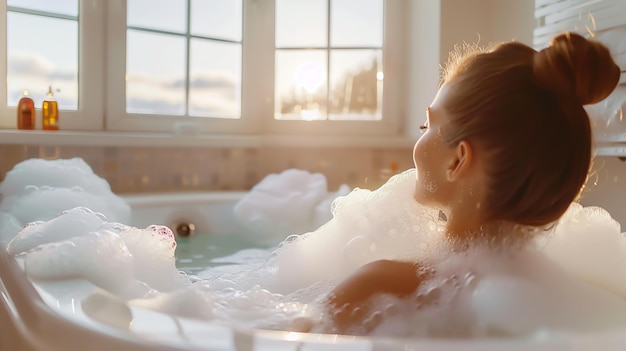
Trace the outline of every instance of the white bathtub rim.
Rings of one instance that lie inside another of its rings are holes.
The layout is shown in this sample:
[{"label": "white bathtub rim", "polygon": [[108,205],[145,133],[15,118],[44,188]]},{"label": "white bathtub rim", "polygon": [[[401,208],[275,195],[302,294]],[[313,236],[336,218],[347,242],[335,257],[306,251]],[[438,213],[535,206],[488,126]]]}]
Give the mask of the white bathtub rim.
[{"label": "white bathtub rim", "polygon": [[235,202],[239,200],[249,193],[245,191],[207,191],[205,192],[179,192],[159,193],[137,194],[129,194],[120,196],[133,208],[149,207],[158,206],[189,205],[205,204],[208,202],[222,201]]},{"label": "white bathtub rim", "polygon": [[[133,335],[103,324],[94,324],[84,325],[68,318],[54,309],[43,299],[34,286],[26,276],[16,260],[12,257],[2,248],[0,254],[0,282],[1,292],[0,313],[8,313],[12,321],[13,330],[17,331],[20,335],[4,335],[3,338],[16,338],[16,345],[28,345],[29,349],[36,350],[77,350],[84,349],[87,343],[92,351],[108,351],[123,346],[124,350],[133,351],[162,350],[187,350],[189,349],[172,346],[166,348],[149,340],[141,340]],[[66,337],[70,334],[74,337]]]},{"label": "white bathtub rim", "polygon": [[[189,340],[188,344],[178,342],[166,333],[159,331],[160,335],[139,335],[95,322],[84,325],[65,317],[53,309],[50,301],[45,302],[24,274],[16,262],[3,266],[1,273],[3,278],[7,277],[6,267],[19,271],[13,273],[13,287],[8,289],[8,295],[20,315],[15,320],[18,328],[33,345],[44,345],[49,350],[59,340],[49,333],[38,333],[29,326],[41,324],[41,318],[46,319],[44,324],[66,335],[83,335],[86,340],[78,341],[74,340],[72,345],[64,345],[58,347],[71,350],[73,345],[78,346],[88,344],[94,346],[93,350],[107,350],[123,345],[125,350],[224,350],[224,344],[232,343],[230,350],[246,350],[267,349],[267,345],[299,344],[311,346],[336,345],[346,345],[345,350],[366,350],[370,351],[387,350],[523,350],[556,350],[569,349],[575,345],[577,350],[623,350],[626,344],[626,334],[613,332],[594,334],[585,334],[568,337],[545,340],[493,338],[485,339],[413,339],[374,337],[364,337],[251,329],[218,327],[211,335],[222,335],[221,345],[212,346],[207,337]],[[199,323],[185,318],[177,318],[184,323]],[[33,311],[32,316],[28,316],[24,311]],[[248,344],[253,348],[241,348]],[[17,293],[21,298],[13,299]],[[140,309],[133,309],[136,314]],[[5,251],[2,256],[8,257]]]}]

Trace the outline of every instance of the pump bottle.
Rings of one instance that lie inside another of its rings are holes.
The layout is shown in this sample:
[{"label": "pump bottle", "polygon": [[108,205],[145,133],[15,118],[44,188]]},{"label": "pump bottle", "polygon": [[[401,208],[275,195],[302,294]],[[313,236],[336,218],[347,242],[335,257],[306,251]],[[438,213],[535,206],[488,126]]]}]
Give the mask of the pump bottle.
[{"label": "pump bottle", "polygon": [[58,109],[58,105],[56,99],[54,98],[51,85],[47,94],[43,101],[42,106],[42,114],[43,130],[58,130],[59,128],[58,124],[59,120]]},{"label": "pump bottle", "polygon": [[24,90],[22,98],[19,100],[17,108],[17,123],[18,129],[27,130],[31,130],[35,128],[35,123],[36,117],[35,106],[33,100],[28,96],[29,94],[28,90]]}]

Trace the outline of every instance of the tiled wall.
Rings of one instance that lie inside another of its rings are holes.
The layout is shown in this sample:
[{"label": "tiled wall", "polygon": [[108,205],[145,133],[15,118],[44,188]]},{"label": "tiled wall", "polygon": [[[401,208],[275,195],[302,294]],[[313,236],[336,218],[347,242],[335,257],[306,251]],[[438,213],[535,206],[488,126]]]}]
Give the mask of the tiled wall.
[{"label": "tiled wall", "polygon": [[355,149],[311,148],[280,148],[276,147],[258,148],[156,147],[101,147],[0,145],[0,180],[19,162],[32,158],[52,159],[81,157],[91,166],[94,172],[108,181],[113,191],[118,194],[184,191],[247,190],[271,173],[279,173],[291,167],[324,174],[327,178],[329,191],[336,191],[342,183],[351,186],[374,189],[381,185],[391,174],[413,167],[411,149]]},{"label": "tiled wall", "polygon": [[[80,157],[91,166],[94,172],[108,181],[113,191],[118,194],[151,193],[185,191],[248,190],[270,173],[278,173],[289,168],[296,168],[324,174],[327,178],[329,191],[336,191],[342,183],[352,187],[374,189],[383,184],[392,174],[413,167],[411,150],[397,149],[269,148],[145,147],[97,147],[0,145],[0,181],[5,175],[17,163],[30,158],[50,159]],[[589,181],[582,195],[581,202],[587,206],[600,206],[608,210],[612,216],[626,226],[626,161],[617,157],[599,157],[595,160]]]}]

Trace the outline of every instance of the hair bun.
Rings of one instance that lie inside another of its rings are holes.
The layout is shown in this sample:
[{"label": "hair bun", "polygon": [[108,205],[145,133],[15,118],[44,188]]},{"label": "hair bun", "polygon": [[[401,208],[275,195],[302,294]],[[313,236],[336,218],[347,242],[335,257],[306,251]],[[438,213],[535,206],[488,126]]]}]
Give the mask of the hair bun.
[{"label": "hair bun", "polygon": [[533,70],[534,78],[538,85],[562,97],[576,98],[581,105],[596,103],[604,99],[613,91],[619,80],[620,74],[620,69],[615,63],[608,48],[601,43],[587,39],[577,33],[566,33],[557,36],[552,39],[549,46],[534,55]]}]

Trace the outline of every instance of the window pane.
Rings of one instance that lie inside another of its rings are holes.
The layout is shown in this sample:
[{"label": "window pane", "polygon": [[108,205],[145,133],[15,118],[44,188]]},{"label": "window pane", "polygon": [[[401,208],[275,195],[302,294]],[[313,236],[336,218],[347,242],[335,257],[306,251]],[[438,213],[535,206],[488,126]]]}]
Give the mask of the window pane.
[{"label": "window pane", "polygon": [[280,119],[315,120],[326,119],[327,83],[327,50],[276,50],[276,75],[275,82],[276,86],[275,118]]},{"label": "window pane", "polygon": [[383,0],[331,0],[331,47],[382,47],[383,39]]},{"label": "window pane", "polygon": [[229,40],[238,41],[242,40],[242,0],[192,0],[191,5],[191,34],[213,38],[219,38]]},{"label": "window pane", "polygon": [[77,110],[78,92],[78,30],[77,21],[52,18],[18,13],[7,12],[7,104],[15,107],[24,90],[28,90],[37,107],[40,107],[49,86],[53,87],[60,109]]},{"label": "window pane", "polygon": [[128,30],[127,35],[126,106],[127,112],[133,113],[185,115],[185,93],[186,89],[185,68],[186,45],[184,37]]},{"label": "window pane", "polygon": [[381,120],[382,84],[382,50],[332,50],[330,58],[330,80],[331,92],[329,100],[329,120]]},{"label": "window pane", "polygon": [[234,118],[240,118],[241,92],[241,44],[217,42],[200,39],[192,39],[191,44],[190,69],[189,114],[193,116],[204,116]]},{"label": "window pane", "polygon": [[186,0],[127,0],[127,22],[128,26],[153,29],[181,33],[186,33],[186,19],[187,17]]},{"label": "window pane", "polygon": [[327,47],[327,29],[328,19],[327,0],[276,0],[276,47]]},{"label": "window pane", "polygon": [[65,0],[61,1],[39,0],[8,0],[7,3],[8,6],[12,6],[47,12],[72,16],[78,16],[78,0]]}]

